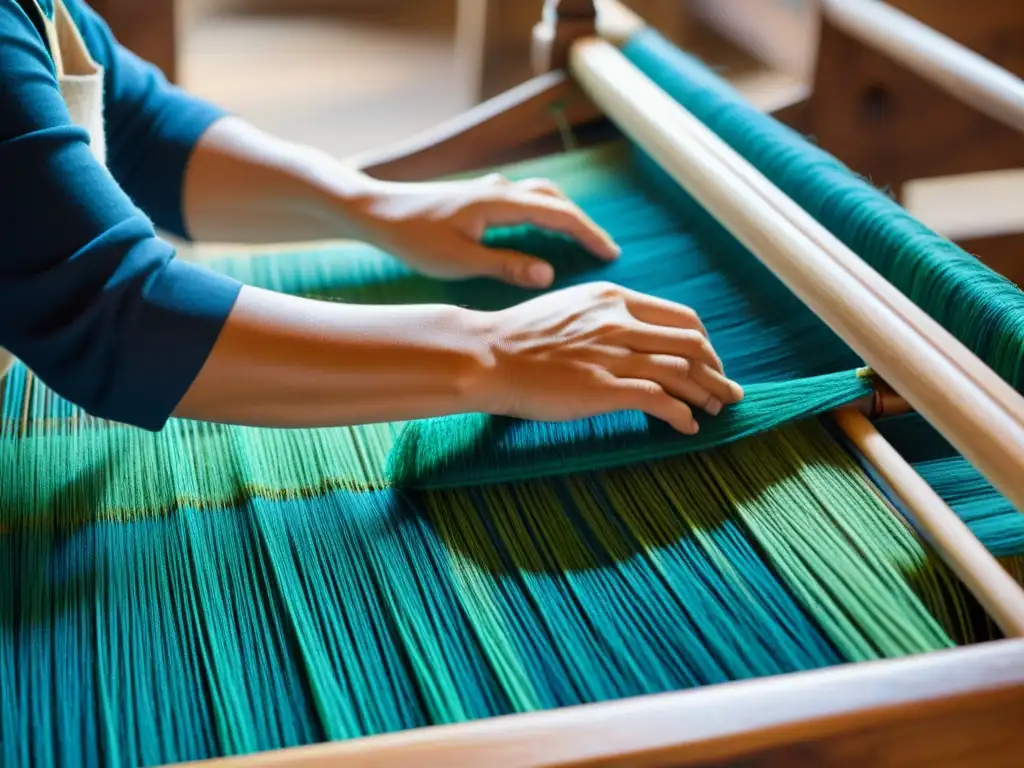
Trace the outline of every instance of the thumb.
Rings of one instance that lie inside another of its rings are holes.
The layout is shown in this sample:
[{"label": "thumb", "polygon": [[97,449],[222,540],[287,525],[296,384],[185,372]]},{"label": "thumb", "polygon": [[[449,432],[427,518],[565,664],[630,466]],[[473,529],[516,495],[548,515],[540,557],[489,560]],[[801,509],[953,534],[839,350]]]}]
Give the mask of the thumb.
[{"label": "thumb", "polygon": [[526,288],[541,289],[549,287],[554,279],[554,270],[551,264],[541,259],[510,250],[488,248],[481,246],[471,256],[472,262],[481,275],[491,277],[512,285]]}]

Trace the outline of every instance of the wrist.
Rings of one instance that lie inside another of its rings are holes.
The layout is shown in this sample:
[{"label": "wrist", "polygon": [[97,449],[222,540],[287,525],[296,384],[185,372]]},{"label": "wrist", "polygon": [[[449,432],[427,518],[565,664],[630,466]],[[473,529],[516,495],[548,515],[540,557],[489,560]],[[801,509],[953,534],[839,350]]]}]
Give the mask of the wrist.
[{"label": "wrist", "polygon": [[498,360],[496,337],[495,314],[459,307],[448,307],[443,310],[450,313],[449,323],[454,329],[452,348],[456,351],[452,368],[452,379],[457,400],[457,411],[496,414],[501,411],[502,393],[503,389],[497,364]]},{"label": "wrist", "polygon": [[293,159],[296,175],[300,178],[306,192],[305,199],[301,204],[319,212],[319,218],[326,224],[325,239],[346,238],[372,243],[376,228],[373,224],[374,216],[373,212],[384,195],[383,183],[341,162],[324,152],[306,147],[297,147]]}]

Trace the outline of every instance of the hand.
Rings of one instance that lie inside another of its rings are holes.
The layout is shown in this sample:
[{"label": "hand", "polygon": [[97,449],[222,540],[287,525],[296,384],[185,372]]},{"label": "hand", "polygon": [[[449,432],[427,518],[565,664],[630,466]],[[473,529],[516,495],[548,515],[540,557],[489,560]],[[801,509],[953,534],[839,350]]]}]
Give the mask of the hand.
[{"label": "hand", "polygon": [[554,292],[483,317],[494,361],[484,387],[483,412],[535,420],[566,421],[620,410],[639,410],[664,421],[683,433],[694,434],[698,429],[693,407],[714,415],[743,396],[741,387],[728,379],[699,318],[692,309],[605,283],[592,283]]},{"label": "hand", "polygon": [[369,197],[361,223],[365,239],[390,252],[421,273],[440,279],[489,277],[522,287],[540,289],[548,287],[554,279],[554,270],[548,262],[516,252],[485,247],[479,243],[488,227],[527,224],[571,236],[600,259],[611,260],[618,256],[619,250],[609,237],[550,182],[537,179],[512,182],[497,174],[471,180],[415,184],[379,183]]}]

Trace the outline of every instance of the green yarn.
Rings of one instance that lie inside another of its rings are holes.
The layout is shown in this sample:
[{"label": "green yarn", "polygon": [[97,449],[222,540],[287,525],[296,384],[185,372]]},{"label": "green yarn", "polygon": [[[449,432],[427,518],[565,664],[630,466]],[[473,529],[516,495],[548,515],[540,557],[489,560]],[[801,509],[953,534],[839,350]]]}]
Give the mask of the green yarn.
[{"label": "green yarn", "polygon": [[[235,504],[220,509],[177,507],[157,516],[145,509],[115,520],[98,502],[88,481],[65,486],[64,516],[25,525],[35,514],[31,506],[1,508],[7,532],[0,539],[0,759],[3,765],[152,764],[233,754],[631,696],[926,651],[984,638],[968,620],[970,601],[918,538],[890,514],[851,460],[813,419],[710,451],[622,468],[519,483],[406,494],[390,490],[337,490],[265,497],[247,487]],[[233,464],[244,481],[245,451],[226,459],[195,441],[153,455],[124,452],[120,459],[139,467],[133,481],[146,486],[148,472],[167,479],[148,488],[155,510],[195,485],[202,465]],[[59,464],[70,455],[67,437],[0,440],[5,461],[17,450],[23,467]],[[92,454],[104,449],[85,432],[73,448]]]},{"label": "green yarn", "polygon": [[705,419],[698,435],[684,437],[663,423],[638,412],[616,413],[570,423],[537,423],[481,415],[450,417],[412,422],[405,427],[390,451],[386,473],[389,483],[397,487],[436,488],[525,480],[553,475],[609,467],[694,452],[740,440],[790,422],[824,413],[873,393],[870,377],[852,371],[788,382],[761,383],[749,387],[742,402],[726,408],[718,417]]}]

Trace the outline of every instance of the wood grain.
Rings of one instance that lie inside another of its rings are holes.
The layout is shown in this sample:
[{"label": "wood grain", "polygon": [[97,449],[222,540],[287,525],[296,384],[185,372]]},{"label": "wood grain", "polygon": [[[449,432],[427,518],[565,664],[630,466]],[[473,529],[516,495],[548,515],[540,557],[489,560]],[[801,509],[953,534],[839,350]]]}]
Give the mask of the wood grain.
[{"label": "wood grain", "polygon": [[[298,768],[357,765],[378,768],[449,768],[454,765],[494,768],[530,768],[561,766],[872,765],[961,765],[955,760],[970,754],[972,766],[999,766],[1019,757],[1024,746],[1024,640],[1007,640],[894,660],[872,662],[706,687],[692,690],[430,728],[202,763],[210,768],[229,765],[266,768],[289,765]],[[869,756],[882,762],[855,762]]]},{"label": "wood grain", "polygon": [[432,130],[414,137],[399,145],[350,159],[349,163],[376,178],[398,181],[424,180],[474,170],[513,159],[515,150],[558,131],[552,110],[564,104],[564,119],[575,127],[600,119],[600,113],[564,72],[552,72],[534,78],[518,87],[487,101]]},{"label": "wood grain", "polygon": [[[880,187],[888,187],[898,195],[904,181],[1024,166],[1024,135],[966,103],[887,54],[864,43],[823,16],[811,98],[801,128],[814,137],[817,144]],[[1024,4],[1014,0],[981,0],[968,4],[955,0],[893,0],[892,4],[958,44],[970,49],[1018,78],[1024,74]]]}]

